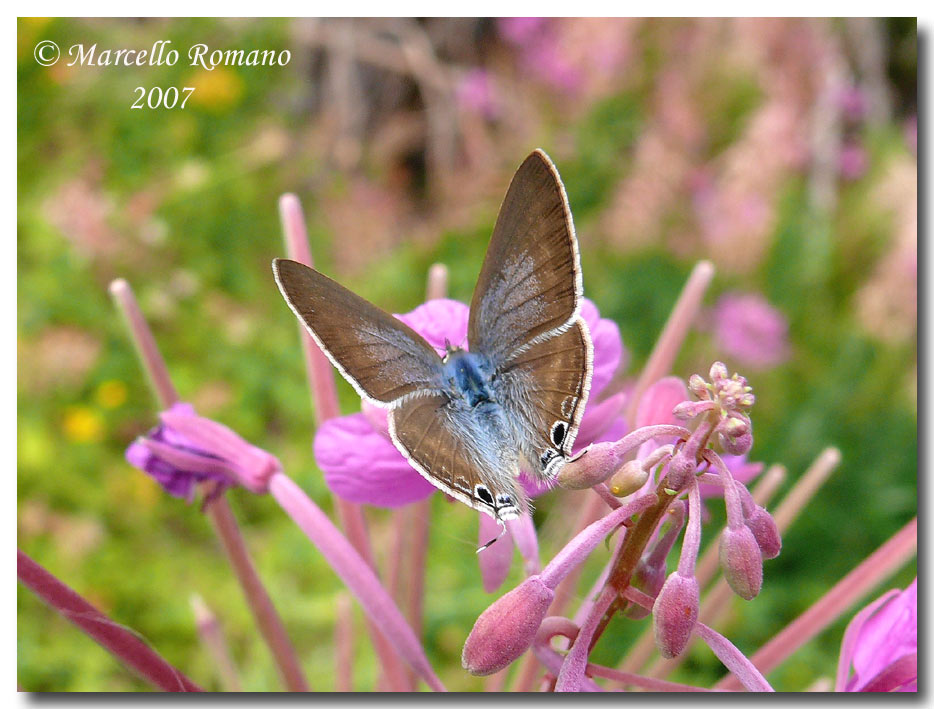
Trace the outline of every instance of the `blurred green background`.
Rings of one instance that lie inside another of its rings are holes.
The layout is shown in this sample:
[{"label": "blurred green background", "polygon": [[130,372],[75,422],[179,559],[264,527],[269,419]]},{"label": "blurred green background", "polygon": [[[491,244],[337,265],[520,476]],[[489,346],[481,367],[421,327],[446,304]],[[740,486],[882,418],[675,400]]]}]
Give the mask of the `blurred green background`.
[{"label": "blurred green background", "polygon": [[[328,511],[332,500],[311,455],[312,417],[294,319],[275,288],[268,264],[283,252],[276,201],[286,191],[302,198],[317,267],[388,311],[405,313],[423,300],[425,273],[434,261],[450,266],[450,296],[468,302],[502,195],[516,166],[536,146],[549,151],[565,181],[581,243],[586,294],[619,325],[628,354],[627,376],[638,374],[693,263],[705,257],[718,266],[705,311],[676,362],[674,373],[686,377],[721,358],[756,387],[754,460],[787,465],[786,490],[825,446],[839,446],[844,462],[789,532],[780,558],[766,563],[764,591],[721,628],[742,651],[753,652],[916,514],[916,236],[916,25],[914,20],[240,20],[20,19],[18,29],[18,546],[116,619],[141,633],[158,651],[208,689],[220,686],[196,634],[189,597],[198,592],[219,617],[247,690],[274,690],[281,685],[208,523],[196,506],[171,498],[122,459],[126,446],[155,422],[156,407],[106,287],[113,277],[131,282],[183,399],[279,457],[290,474]],[[316,550],[270,500],[235,490],[228,496],[314,688],[332,689],[334,605],[342,587]],[[476,514],[433,497],[424,637],[429,657],[451,690],[483,687],[460,668],[460,648],[476,617],[492,600],[481,588],[476,559]],[[148,688],[20,586],[18,597],[18,680],[30,691],[143,690]],[[39,66],[32,51],[40,40],[105,48],[144,48],[165,39],[183,55],[175,66]],[[730,291],[761,296],[787,323],[787,335],[758,332],[755,321],[738,327],[772,356],[757,362],[725,344],[718,319],[720,297]],[[800,690],[835,672],[844,618],[769,676],[777,689]],[[288,49],[292,58],[286,67],[191,67],[184,54],[196,42],[218,49]],[[186,109],[131,110],[137,87],[195,86]],[[597,660],[615,661],[648,622],[616,620],[599,646]],[[378,668],[357,610],[355,687],[373,689]],[[708,685],[723,671],[709,650],[698,649],[673,678]],[[391,512],[366,510],[380,560],[389,550]],[[562,510],[555,491],[538,502],[538,526]],[[343,411],[357,411],[360,399],[340,380]],[[887,585],[904,587],[916,573],[912,564]],[[707,540],[722,520],[722,504],[714,502]],[[605,557],[595,553],[584,576],[592,581]],[[564,540],[544,536],[546,560]],[[516,562],[506,588],[521,578]]]}]

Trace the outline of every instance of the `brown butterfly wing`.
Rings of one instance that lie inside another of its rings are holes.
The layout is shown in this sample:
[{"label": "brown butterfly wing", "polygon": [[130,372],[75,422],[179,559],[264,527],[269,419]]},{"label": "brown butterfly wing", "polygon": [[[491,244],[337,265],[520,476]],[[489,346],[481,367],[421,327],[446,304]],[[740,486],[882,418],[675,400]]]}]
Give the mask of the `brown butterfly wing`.
[{"label": "brown butterfly wing", "polygon": [[503,405],[514,419],[520,421],[525,433],[521,438],[524,444],[522,452],[533,473],[543,479],[552,479],[570,455],[589,395],[592,361],[592,347],[587,324],[579,318],[569,329],[530,346],[512,357],[497,379]]},{"label": "brown butterfly wing", "polygon": [[523,346],[547,333],[568,327],[578,311],[582,290],[577,242],[564,189],[554,165],[542,151],[534,151],[519,167],[505,196],[471,303],[468,336],[471,350],[487,355],[497,366]]},{"label": "brown butterfly wing", "polygon": [[511,519],[528,509],[525,497],[517,483],[518,453],[506,437],[505,429],[483,427],[469,409],[461,407],[444,393],[409,397],[389,412],[390,434],[395,445],[418,471],[435,486],[459,500],[498,519]]},{"label": "brown butterfly wing", "polygon": [[362,396],[380,404],[388,405],[406,396],[425,389],[437,389],[440,381],[441,361],[434,349],[417,333],[399,320],[311,268],[289,259],[277,259],[272,263],[276,280],[287,302],[334,365]]}]

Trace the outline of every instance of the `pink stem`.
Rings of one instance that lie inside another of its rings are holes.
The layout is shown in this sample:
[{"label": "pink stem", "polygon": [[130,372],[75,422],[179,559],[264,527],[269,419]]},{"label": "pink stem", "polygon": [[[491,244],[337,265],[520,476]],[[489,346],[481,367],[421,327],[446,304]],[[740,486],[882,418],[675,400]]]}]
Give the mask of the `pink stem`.
[{"label": "pink stem", "polygon": [[688,520],[678,566],[679,573],[683,576],[693,576],[701,538],[701,518],[702,511],[698,483],[692,479],[688,493]]},{"label": "pink stem", "polygon": [[[304,328],[299,326],[316,423],[319,427],[323,422],[340,414],[333,371],[330,362]],[[294,194],[285,194],[280,199],[279,206],[287,252],[291,258],[308,266],[313,266],[301,204]],[[338,515],[350,541],[363,558],[375,569],[374,559],[363,513],[360,507],[335,495],[333,499]],[[405,671],[387,639],[383,636],[374,622],[368,619],[367,626],[374,646],[388,680],[395,689],[402,691],[406,689]]]},{"label": "pink stem", "polygon": [[269,482],[269,492],[309,538],[354,595],[372,622],[378,622],[399,653],[433,690],[444,691],[443,686],[431,667],[420,643],[389,594],[381,584],[372,567],[337,529],[326,514],[321,511],[299,486],[282,473],[274,473]]},{"label": "pink stem", "polygon": [[172,383],[165,363],[159,351],[153,335],[142,314],[129,283],[124,279],[120,278],[111,282],[109,290],[130,331],[132,341],[161,408],[166,409],[180,399]]},{"label": "pink stem", "polygon": [[335,692],[353,692],[353,662],[354,648],[353,613],[350,600],[344,592],[337,596],[336,609],[335,634]]},{"label": "pink stem", "polygon": [[700,261],[694,267],[660,335],[650,356],[637,381],[626,409],[626,420],[632,423],[642,396],[649,386],[669,372],[679,349],[694,319],[702,304],[704,294],[714,274],[714,265],[708,261]]},{"label": "pink stem", "polygon": [[[764,673],[768,673],[804,644],[833,622],[854,603],[909,560],[917,551],[917,517],[904,527],[842,579],[818,601],[780,632],[769,642],[752,656],[752,661]],[[736,689],[738,682],[734,677],[726,676],[715,687],[726,689]]]},{"label": "pink stem", "polygon": [[303,674],[293,646],[283,623],[259,576],[229,505],[224,497],[218,497],[206,506],[215,530],[223,545],[225,552],[243,591],[261,634],[273,655],[278,669],[286,687],[292,692],[306,692],[311,690]]},{"label": "pink stem", "polygon": [[204,691],[181,672],[167,662],[132,631],[103,614],[76,592],[60,581],[18,548],[17,553],[17,567],[18,579],[46,603],[82,630],[124,664],[134,670],[143,678],[161,690],[174,692]]},{"label": "pink stem", "polygon": [[[309,691],[310,687],[304,677],[294,649],[280,618],[256,570],[226,498],[222,494],[205,507],[219,537],[263,637],[272,653],[281,677],[290,691]],[[171,381],[166,364],[159,351],[152,333],[141,312],[130,285],[123,278],[111,282],[110,291],[127,323],[143,367],[153,387],[160,408],[166,410],[180,399]]]},{"label": "pink stem", "polygon": [[409,579],[411,584],[408,609],[409,621],[418,637],[422,636],[424,596],[427,553],[429,541],[431,502],[430,497],[408,506],[407,510],[413,532],[410,550],[410,575]]},{"label": "pink stem", "polygon": [[588,663],[586,671],[587,675],[595,677],[600,677],[613,680],[625,685],[640,687],[650,691],[671,692],[713,692],[711,689],[656,679],[618,670],[604,666]]},{"label": "pink stem", "polygon": [[224,691],[231,692],[239,692],[243,691],[238,671],[232,657],[219,621],[217,617],[200,596],[196,594],[192,596],[191,603],[195,617],[196,629],[201,640],[215,664]]}]

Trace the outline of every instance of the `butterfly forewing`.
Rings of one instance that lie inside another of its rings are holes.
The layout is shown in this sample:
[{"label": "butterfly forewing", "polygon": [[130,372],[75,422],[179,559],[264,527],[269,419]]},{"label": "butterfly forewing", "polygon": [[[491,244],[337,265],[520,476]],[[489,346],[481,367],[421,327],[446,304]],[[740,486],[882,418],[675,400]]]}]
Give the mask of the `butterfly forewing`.
[{"label": "butterfly forewing", "polygon": [[506,434],[506,428],[491,428],[444,393],[409,397],[391,410],[389,417],[391,439],[419,472],[434,485],[463,502],[496,518],[507,519],[516,516],[526,509],[525,497],[519,488],[515,477],[518,461],[518,453]]},{"label": "butterfly forewing", "polygon": [[502,363],[516,352],[547,333],[568,327],[577,313],[582,290],[576,240],[564,190],[553,164],[542,151],[534,151],[520,166],[510,185],[499,214],[471,304],[468,337],[472,351],[484,352],[496,364]]},{"label": "butterfly forewing", "polygon": [[415,392],[438,388],[441,362],[436,352],[422,337],[402,322],[313,269],[297,262],[286,259],[275,259],[273,266],[277,282],[287,302],[332,362],[361,395],[378,404],[388,405]]},{"label": "butterfly forewing", "polygon": [[552,479],[570,455],[588,397],[592,362],[592,349],[587,324],[578,318],[569,329],[530,346],[511,359],[497,379],[498,390],[502,392],[503,405],[524,430],[522,453],[533,473],[543,479]]}]

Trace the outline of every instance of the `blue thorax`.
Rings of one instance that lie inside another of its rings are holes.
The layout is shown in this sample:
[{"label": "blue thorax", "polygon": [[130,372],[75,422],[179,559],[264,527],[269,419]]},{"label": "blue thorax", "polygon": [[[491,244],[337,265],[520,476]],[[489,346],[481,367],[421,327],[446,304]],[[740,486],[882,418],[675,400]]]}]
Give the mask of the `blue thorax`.
[{"label": "blue thorax", "polygon": [[463,398],[472,407],[484,402],[494,402],[494,397],[490,385],[491,375],[488,361],[484,356],[459,349],[450,349],[443,361],[443,380],[452,388],[452,393]]}]

